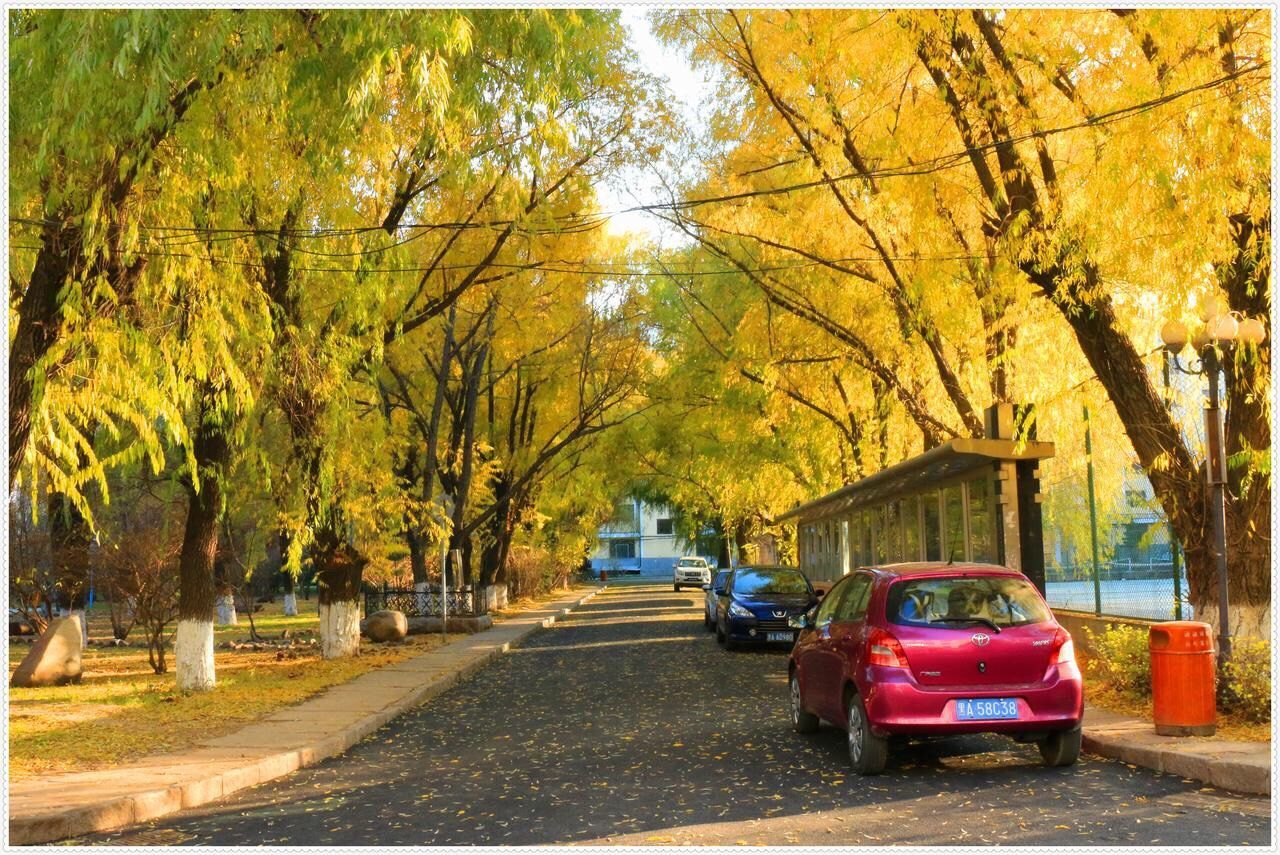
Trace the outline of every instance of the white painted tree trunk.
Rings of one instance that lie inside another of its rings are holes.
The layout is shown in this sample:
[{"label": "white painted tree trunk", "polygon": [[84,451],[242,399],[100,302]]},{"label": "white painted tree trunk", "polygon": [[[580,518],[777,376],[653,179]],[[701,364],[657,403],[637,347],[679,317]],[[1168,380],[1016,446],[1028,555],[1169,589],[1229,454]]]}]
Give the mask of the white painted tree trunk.
[{"label": "white painted tree trunk", "polygon": [[414,589],[417,594],[417,610],[420,615],[428,614],[429,599],[428,597],[429,587],[427,582],[419,582],[414,584]]},{"label": "white painted tree trunk", "polygon": [[233,596],[231,595],[226,595],[219,598],[217,605],[217,618],[219,626],[233,626],[238,625],[238,618]]},{"label": "white painted tree trunk", "polygon": [[287,593],[284,596],[283,615],[288,616],[296,616],[298,612],[296,595],[292,593]]},{"label": "white painted tree trunk", "polygon": [[358,601],[344,601],[319,605],[320,638],[322,656],[325,660],[353,656],[358,653],[360,637],[360,610]]},{"label": "white painted tree trunk", "polygon": [[[1233,638],[1269,639],[1271,635],[1271,607],[1259,607],[1235,603],[1230,605],[1229,614],[1229,631]],[[1194,619],[1209,623],[1216,641],[1219,631],[1218,609],[1216,601],[1210,603],[1195,615]]]},{"label": "white painted tree trunk", "polygon": [[180,619],[177,624],[174,640],[175,674],[178,689],[182,691],[204,691],[212,689],[216,683],[214,659],[214,629],[212,621]]}]

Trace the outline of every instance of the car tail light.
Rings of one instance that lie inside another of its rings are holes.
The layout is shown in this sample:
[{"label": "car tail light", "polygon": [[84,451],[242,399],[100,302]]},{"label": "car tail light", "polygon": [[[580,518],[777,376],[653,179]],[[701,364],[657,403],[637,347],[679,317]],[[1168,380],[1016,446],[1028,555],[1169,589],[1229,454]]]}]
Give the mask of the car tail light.
[{"label": "car tail light", "polygon": [[868,664],[892,667],[907,667],[907,659],[904,649],[896,637],[883,629],[874,628],[868,639]]},{"label": "car tail light", "polygon": [[1074,646],[1070,635],[1063,628],[1058,628],[1055,633],[1050,660],[1050,665],[1070,663],[1075,661]]}]

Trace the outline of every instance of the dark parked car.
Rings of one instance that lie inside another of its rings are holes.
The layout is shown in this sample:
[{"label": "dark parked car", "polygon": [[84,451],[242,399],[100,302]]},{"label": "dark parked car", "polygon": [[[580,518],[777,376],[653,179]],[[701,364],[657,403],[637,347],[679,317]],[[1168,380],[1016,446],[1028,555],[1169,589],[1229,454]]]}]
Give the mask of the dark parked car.
[{"label": "dark parked car", "polygon": [[792,621],[801,631],[789,659],[792,725],[801,733],[816,730],[820,719],[847,729],[850,762],[860,774],[876,774],[884,768],[891,736],[1001,733],[1021,742],[1036,742],[1047,766],[1073,765],[1080,753],[1084,690],[1070,635],[1060,627],[1037,590],[1022,573],[995,565],[915,563],[860,570],[842,579],[814,610]]},{"label": "dark parked car", "polygon": [[748,565],[733,569],[723,588],[713,590],[716,597],[716,638],[730,650],[741,643],[794,643],[796,631],[788,622],[792,616],[801,616],[819,600],[806,576],[796,568],[771,565]]},{"label": "dark parked car", "polygon": [[716,590],[724,588],[727,579],[731,572],[730,570],[719,570],[710,584],[702,586],[705,592],[704,627],[710,632],[716,628]]}]

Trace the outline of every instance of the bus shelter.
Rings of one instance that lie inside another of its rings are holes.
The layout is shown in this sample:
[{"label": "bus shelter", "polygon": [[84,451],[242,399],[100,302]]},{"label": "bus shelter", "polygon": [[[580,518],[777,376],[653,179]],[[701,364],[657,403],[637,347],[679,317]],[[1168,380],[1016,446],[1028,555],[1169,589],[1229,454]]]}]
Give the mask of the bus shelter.
[{"label": "bus shelter", "polygon": [[1054,456],[1054,445],[1035,439],[1034,410],[1001,403],[986,410],[986,437],[957,438],[791,510],[774,520],[796,525],[800,567],[814,581],[833,581],[859,567],[910,561],[988,562],[1021,570],[1043,593],[1045,580],[1039,461]]}]

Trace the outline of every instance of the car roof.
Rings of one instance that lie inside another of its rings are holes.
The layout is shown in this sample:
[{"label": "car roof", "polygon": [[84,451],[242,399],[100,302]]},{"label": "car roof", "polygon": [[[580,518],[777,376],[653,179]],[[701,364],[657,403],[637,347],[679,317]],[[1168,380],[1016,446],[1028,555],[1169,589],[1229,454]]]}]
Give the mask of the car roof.
[{"label": "car roof", "polygon": [[1019,571],[1000,565],[978,562],[909,562],[881,565],[868,568],[888,575],[899,576],[908,576],[950,573],[969,573],[978,572],[983,574],[1023,576]]},{"label": "car roof", "polygon": [[740,565],[734,569],[741,570],[783,570],[799,572],[799,568],[793,566],[773,564],[755,564],[753,563]]}]

